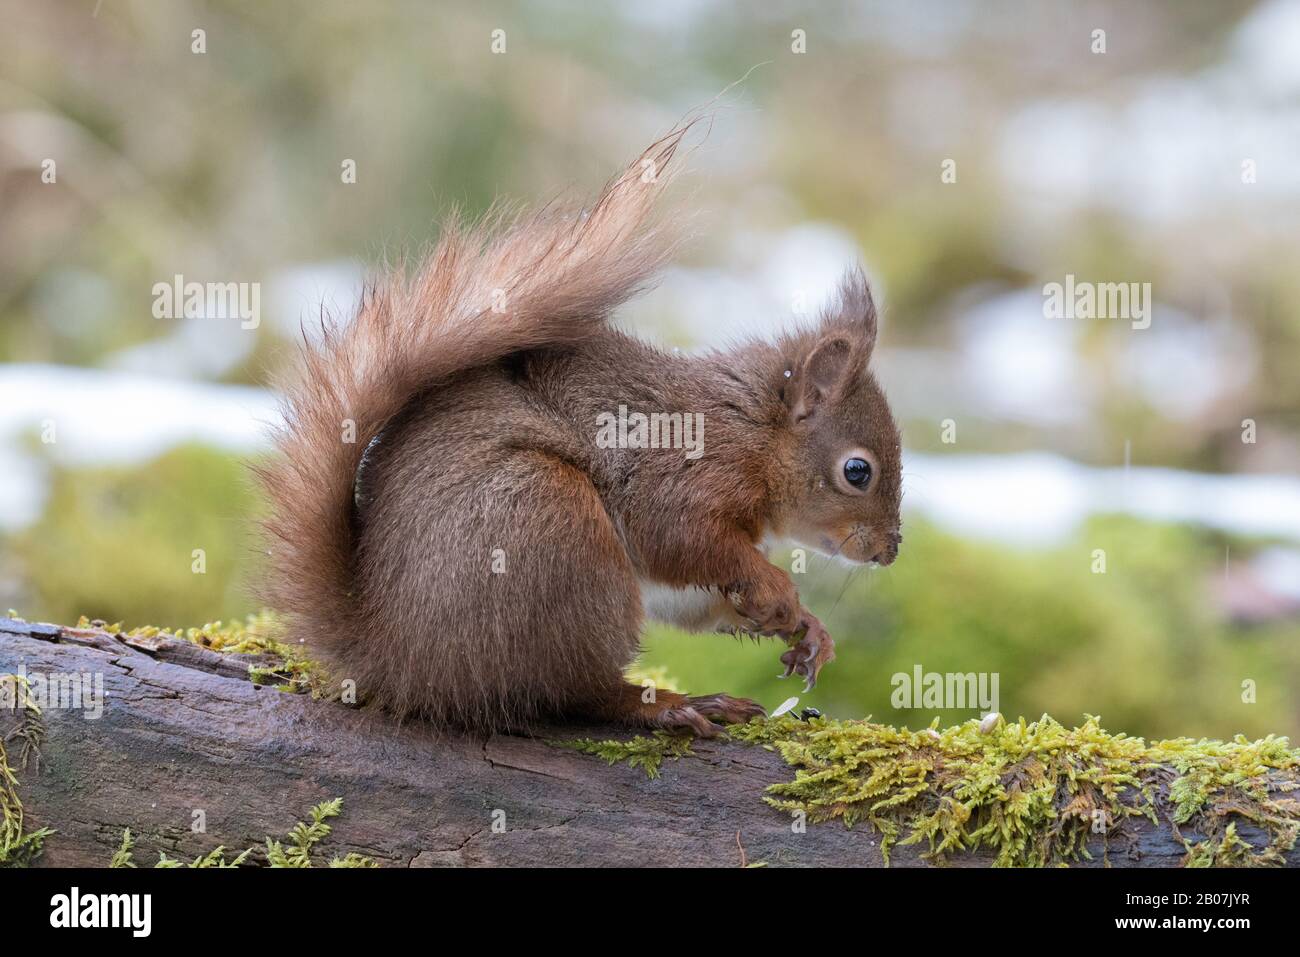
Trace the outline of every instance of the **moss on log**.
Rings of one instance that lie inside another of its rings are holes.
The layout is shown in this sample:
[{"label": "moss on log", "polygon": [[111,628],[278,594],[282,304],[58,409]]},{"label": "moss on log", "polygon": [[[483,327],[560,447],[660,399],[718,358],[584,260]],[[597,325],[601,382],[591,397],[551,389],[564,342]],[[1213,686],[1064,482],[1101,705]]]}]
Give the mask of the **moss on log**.
[{"label": "moss on log", "polygon": [[702,741],[595,726],[547,727],[534,736],[449,734],[314,696],[329,689],[310,664],[274,640],[271,619],[171,634],[148,628],[127,633],[95,622],[70,629],[0,618],[0,672],[38,685],[60,675],[99,675],[106,699],[100,718],[74,708],[15,709],[0,712],[0,734],[13,735],[0,772],[8,782],[6,832],[15,842],[9,863],[104,866],[125,851],[145,859],[226,861],[219,848],[254,848],[239,863],[267,865],[266,834],[284,834],[308,807],[342,797],[347,811],[312,841],[321,860],[372,860],[383,866],[500,865],[1046,865],[1105,866],[1297,865],[1300,818],[1300,755],[1285,739],[1151,742],[1105,732],[1095,718],[1069,729],[1048,718],[910,730],[863,721],[775,719],[735,728],[727,739]]}]

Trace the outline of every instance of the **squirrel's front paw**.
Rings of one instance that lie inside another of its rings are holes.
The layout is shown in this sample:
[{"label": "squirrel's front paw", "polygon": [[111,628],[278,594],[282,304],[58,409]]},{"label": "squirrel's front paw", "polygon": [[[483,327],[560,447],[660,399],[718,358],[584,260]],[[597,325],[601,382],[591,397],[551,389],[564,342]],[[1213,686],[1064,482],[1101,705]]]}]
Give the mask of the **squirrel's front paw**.
[{"label": "squirrel's front paw", "polygon": [[835,658],[833,639],[817,618],[803,609],[800,618],[799,626],[791,640],[791,646],[781,657],[781,662],[787,666],[780,678],[796,674],[806,677],[804,693],[811,691],[815,687],[821,667]]},{"label": "squirrel's front paw", "polygon": [[800,622],[800,603],[796,587],[783,573],[777,572],[772,576],[729,591],[729,596],[736,611],[747,624],[746,631],[760,634],[789,636],[795,632]]}]

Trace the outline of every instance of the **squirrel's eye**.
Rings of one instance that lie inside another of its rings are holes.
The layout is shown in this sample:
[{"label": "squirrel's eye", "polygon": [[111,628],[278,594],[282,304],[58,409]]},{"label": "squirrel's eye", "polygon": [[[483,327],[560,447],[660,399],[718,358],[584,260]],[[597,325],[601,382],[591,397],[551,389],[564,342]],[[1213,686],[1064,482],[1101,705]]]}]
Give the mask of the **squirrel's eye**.
[{"label": "squirrel's eye", "polygon": [[844,465],[844,474],[847,481],[855,487],[860,488],[865,487],[870,480],[872,473],[871,465],[864,459],[855,457],[847,460]]}]

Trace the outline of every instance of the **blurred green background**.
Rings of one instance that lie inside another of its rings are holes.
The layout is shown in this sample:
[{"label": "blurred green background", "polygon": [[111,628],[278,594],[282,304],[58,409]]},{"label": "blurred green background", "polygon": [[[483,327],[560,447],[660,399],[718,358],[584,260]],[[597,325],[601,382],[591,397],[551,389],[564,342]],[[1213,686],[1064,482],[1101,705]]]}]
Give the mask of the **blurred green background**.
[{"label": "blurred green background", "polygon": [[[268,385],[322,307],[346,315],[361,276],[389,255],[426,244],[453,205],[480,212],[497,196],[534,201],[588,192],[686,112],[727,89],[708,137],[697,141],[675,201],[695,232],[677,267],[622,320],[645,335],[689,349],[798,321],[854,259],[865,263],[885,310],[878,369],[897,405],[908,451],[906,543],[895,566],[860,571],[813,556],[799,586],[837,640],[838,657],[800,706],[914,726],[975,713],[892,708],[894,672],[997,672],[1004,714],[1101,715],[1109,728],[1150,736],[1300,733],[1300,271],[1297,267],[1300,202],[1300,8],[1294,2],[1032,3],[448,3],[0,1],[0,561],[0,603],[34,619],[187,625],[253,611],[246,587],[258,577],[257,498],[246,471],[276,413]],[[649,627],[643,667],[664,669],[683,689],[751,695],[771,707],[799,689],[777,679],[779,648]],[[1150,330],[1123,321],[1044,318],[1041,287],[1070,275],[1096,282],[1151,282],[1156,305]],[[256,330],[222,318],[154,319],[152,287],[174,277],[259,284],[263,314]]]}]

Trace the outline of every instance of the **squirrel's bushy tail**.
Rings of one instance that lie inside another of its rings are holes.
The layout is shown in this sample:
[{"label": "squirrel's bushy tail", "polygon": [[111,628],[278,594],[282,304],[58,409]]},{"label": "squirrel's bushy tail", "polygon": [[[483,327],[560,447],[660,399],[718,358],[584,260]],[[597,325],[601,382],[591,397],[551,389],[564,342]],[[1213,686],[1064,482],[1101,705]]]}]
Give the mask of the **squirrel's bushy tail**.
[{"label": "squirrel's bushy tail", "polygon": [[415,397],[457,372],[484,365],[521,350],[577,341],[601,328],[609,312],[651,279],[671,249],[671,234],[652,216],[655,202],[670,177],[674,156],[693,119],[653,144],[620,175],[610,181],[590,208],[566,211],[553,207],[510,218],[498,212],[471,226],[452,218],[422,268],[412,277],[392,275],[368,286],[353,322],[342,328],[325,328],[318,343],[305,346],[300,364],[283,395],[284,424],[275,438],[280,455],[257,472],[272,506],[264,527],[270,540],[270,577],[262,597],[288,618],[291,641],[303,641],[327,659],[338,657],[363,619],[364,596],[357,594],[354,576],[354,482],[368,443]]}]

